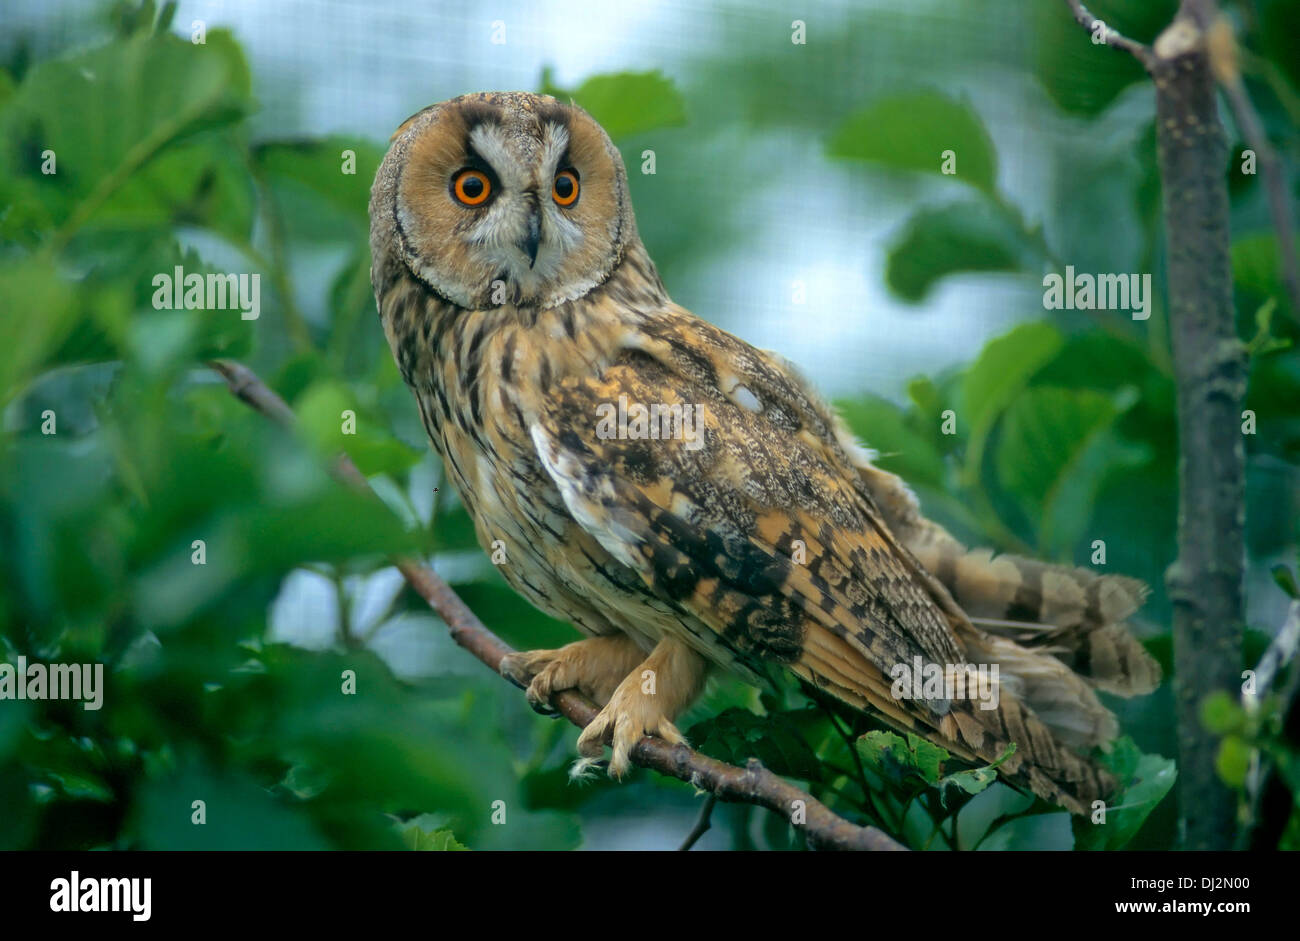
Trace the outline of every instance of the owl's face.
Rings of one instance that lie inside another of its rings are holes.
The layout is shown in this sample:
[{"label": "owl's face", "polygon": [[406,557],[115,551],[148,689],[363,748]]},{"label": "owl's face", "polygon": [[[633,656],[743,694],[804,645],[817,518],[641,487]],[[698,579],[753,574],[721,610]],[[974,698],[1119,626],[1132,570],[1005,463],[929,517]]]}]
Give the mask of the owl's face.
[{"label": "owl's face", "polygon": [[622,158],[604,131],[586,112],[548,97],[523,93],[479,93],[450,100],[418,112],[399,128],[377,175],[371,198],[372,250],[396,248],[411,271],[431,289],[459,306],[479,310],[508,304],[550,307],[582,296],[609,277],[635,233]]}]

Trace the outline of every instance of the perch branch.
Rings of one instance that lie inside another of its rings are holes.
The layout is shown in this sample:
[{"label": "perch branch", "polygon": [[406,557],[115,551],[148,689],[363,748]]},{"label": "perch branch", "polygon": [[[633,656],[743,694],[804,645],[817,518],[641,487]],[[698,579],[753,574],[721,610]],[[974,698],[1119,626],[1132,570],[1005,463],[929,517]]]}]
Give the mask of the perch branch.
[{"label": "perch branch", "polygon": [[[711,795],[710,799],[754,804],[766,808],[792,822],[813,848],[841,850],[906,850],[902,845],[877,828],[859,826],[838,816],[818,800],[766,769],[759,761],[751,758],[743,769],[705,756],[684,745],[672,745],[660,739],[646,736],[632,749],[631,757],[635,764],[690,783]],[[480,622],[470,609],[430,567],[409,558],[398,558],[393,562],[410,585],[446,623],[455,642],[499,674],[500,660],[513,649]],[[288,428],[295,420],[289,406],[245,366],[230,360],[215,360],[209,365],[224,378],[232,393],[254,409]],[[570,689],[554,696],[552,705],[579,728],[587,726],[595,717],[599,709],[579,692]],[[337,460],[336,473],[346,483],[362,491],[371,492],[366,479],[345,455]]]},{"label": "perch branch", "polygon": [[1129,39],[1094,16],[1080,0],[1065,0],[1077,23],[1094,35],[1099,26],[1106,45],[1129,53],[1148,69],[1153,58],[1152,49],[1140,42]]}]

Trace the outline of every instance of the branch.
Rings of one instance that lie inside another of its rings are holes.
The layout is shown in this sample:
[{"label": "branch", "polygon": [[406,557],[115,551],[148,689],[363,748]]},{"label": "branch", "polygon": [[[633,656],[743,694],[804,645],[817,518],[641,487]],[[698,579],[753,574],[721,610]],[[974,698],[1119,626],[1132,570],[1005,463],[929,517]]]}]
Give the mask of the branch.
[{"label": "branch", "polygon": [[1180,815],[1186,849],[1230,849],[1234,838],[1236,800],[1216,771],[1217,740],[1200,724],[1201,699],[1218,689],[1233,694],[1239,690],[1244,624],[1243,608],[1245,456],[1240,424],[1246,387],[1247,354],[1236,332],[1229,247],[1229,205],[1224,171],[1228,144],[1218,113],[1215,85],[1201,23],[1211,20],[1205,0],[1184,0],[1175,20],[1155,41],[1149,70],[1155,85],[1157,139],[1168,262],[1169,319],[1177,389],[1179,477],[1178,557],[1165,576],[1173,609],[1176,696],[1180,753]]},{"label": "branch", "polygon": [[1092,15],[1081,0],[1065,0],[1076,21],[1087,30],[1095,35],[1099,28],[1106,46],[1128,52],[1149,70],[1153,57],[1152,49],[1142,43],[1127,38]]},{"label": "branch", "polygon": [[1243,696],[1243,705],[1250,711],[1258,710],[1261,701],[1269,694],[1278,675],[1295,657],[1300,647],[1300,600],[1293,600],[1289,606],[1287,616],[1281,628],[1264,653],[1255,669],[1256,686],[1253,694]]},{"label": "branch", "polygon": [[[685,745],[671,745],[660,738],[643,737],[630,754],[635,764],[687,782],[711,795],[711,799],[760,805],[791,821],[813,848],[840,850],[903,850],[907,849],[877,828],[858,826],[838,816],[818,800],[769,771],[757,759],[750,759],[743,769],[699,754]],[[500,660],[513,650],[479,621],[470,609],[432,569],[415,560],[398,558],[393,562],[411,586],[446,623],[455,642],[499,674]],[[224,378],[233,394],[259,412],[288,428],[295,421],[291,409],[248,368],[231,360],[215,360],[209,365]],[[581,729],[594,719],[599,709],[576,690],[566,690],[552,697],[552,706]],[[372,492],[365,478],[346,455],[337,460],[335,472],[344,482],[363,492]]]},{"label": "branch", "polygon": [[[1255,152],[1266,190],[1272,219],[1277,235],[1279,255],[1279,270],[1294,313],[1300,316],[1300,270],[1298,266],[1295,237],[1286,185],[1277,153],[1266,135],[1262,122],[1250,98],[1240,74],[1235,36],[1228,20],[1222,16],[1216,16],[1211,22],[1201,24],[1206,33],[1211,68],[1232,109],[1236,123],[1250,148]],[[1213,12],[1212,8],[1204,11],[1206,15]]]},{"label": "branch", "polygon": [[1169,318],[1177,393],[1180,480],[1177,559],[1165,575],[1172,605],[1180,766],[1180,821],[1186,849],[1230,849],[1235,825],[1235,800],[1216,772],[1217,741],[1200,723],[1201,698],[1216,690],[1236,690],[1244,633],[1243,608],[1245,459],[1240,424],[1248,370],[1245,349],[1236,333],[1229,248],[1229,205],[1224,175],[1228,145],[1218,113],[1214,78],[1227,67],[1213,62],[1207,35],[1219,18],[1214,0],[1183,0],[1174,19],[1149,48],[1123,37],[1092,16],[1080,0],[1065,0],[1077,22],[1103,36],[1107,45],[1130,52],[1143,64],[1155,84],[1157,141],[1168,261]]},{"label": "branch", "polygon": [[679,847],[679,851],[689,851],[694,845],[711,827],[711,817],[717,802],[717,795],[709,794],[706,798],[696,822],[691,831]]},{"label": "branch", "polygon": [[[1242,848],[1268,850],[1277,849],[1293,810],[1294,798],[1286,781],[1279,773],[1277,764],[1264,749],[1256,749],[1246,782],[1249,799],[1249,813],[1240,844]],[[1300,599],[1291,603],[1284,623],[1255,668],[1256,690],[1253,695],[1243,697],[1243,703],[1249,712],[1258,712],[1261,701],[1269,694],[1281,671],[1294,659],[1300,644]],[[1277,694],[1277,719],[1284,735],[1297,726],[1297,703],[1300,696],[1300,670],[1293,670],[1289,680]]]}]

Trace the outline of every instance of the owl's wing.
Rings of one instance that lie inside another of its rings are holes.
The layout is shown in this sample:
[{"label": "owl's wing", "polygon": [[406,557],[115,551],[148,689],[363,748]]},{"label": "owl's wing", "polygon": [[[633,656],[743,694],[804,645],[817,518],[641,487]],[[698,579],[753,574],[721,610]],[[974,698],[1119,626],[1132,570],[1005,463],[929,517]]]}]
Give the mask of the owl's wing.
[{"label": "owl's wing", "polygon": [[1074,809],[1107,786],[1097,770],[1054,740],[1049,730],[1004,689],[998,710],[981,710],[970,700],[894,698],[891,671],[896,665],[957,665],[965,661],[954,625],[973,631],[945,593],[893,536],[835,439],[828,415],[775,360],[686,313],[671,312],[628,337],[624,352],[599,378],[567,379],[550,389],[550,401],[530,430],[540,459],[555,482],[571,515],[614,557],[637,572],[652,591],[707,627],[743,660],[777,662],[854,706],[876,710],[897,726],[923,732],[963,758],[996,760],[1013,740],[1021,750],[1002,767],[1037,792]]}]

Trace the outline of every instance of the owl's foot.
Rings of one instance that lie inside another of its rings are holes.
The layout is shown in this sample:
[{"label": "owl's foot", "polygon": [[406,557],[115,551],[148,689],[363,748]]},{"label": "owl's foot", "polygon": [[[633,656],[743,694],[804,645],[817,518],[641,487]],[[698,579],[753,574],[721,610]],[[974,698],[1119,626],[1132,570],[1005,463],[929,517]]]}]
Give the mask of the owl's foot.
[{"label": "owl's foot", "polygon": [[672,721],[695,697],[703,686],[707,671],[706,661],[674,638],[663,638],[650,655],[618,684],[604,707],[580,735],[577,745],[579,753],[588,759],[600,756],[606,743],[612,746],[609,775],[619,779],[630,769],[630,751],[644,735],[654,735],[672,744],[686,744],[685,739]]},{"label": "owl's foot", "polygon": [[567,689],[576,689],[602,706],[608,702],[617,686],[642,659],[644,654],[627,635],[615,634],[584,639],[554,650],[541,650],[513,653],[503,658],[500,665],[500,673],[526,691],[526,698],[532,708],[543,715],[558,715],[549,702],[554,694]]}]

